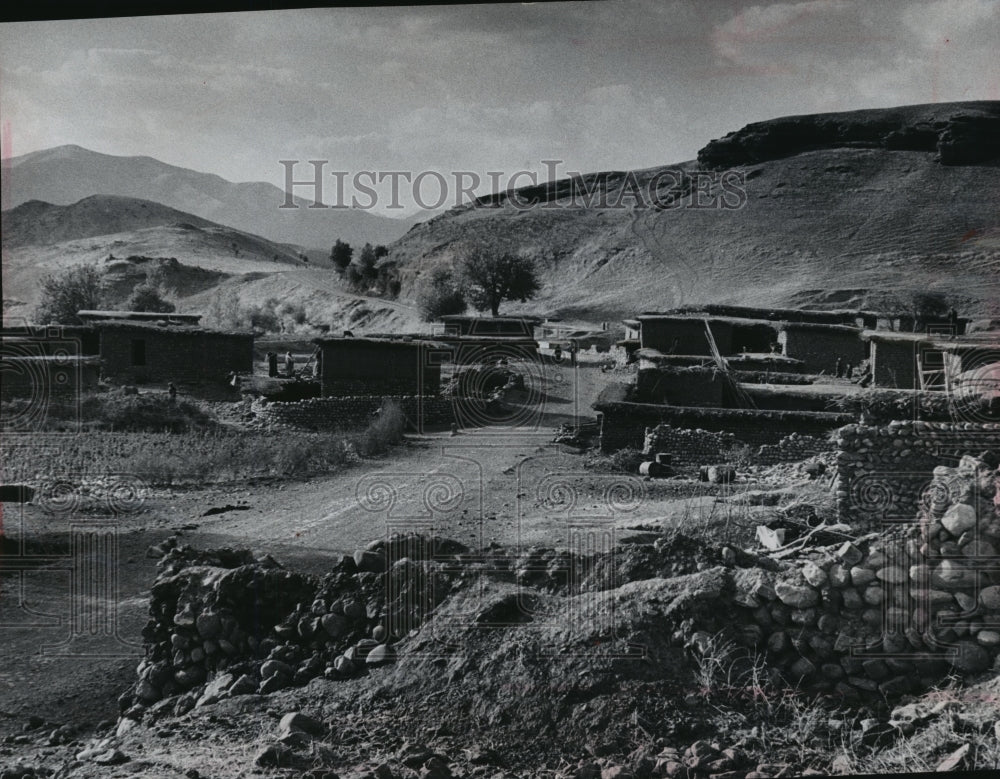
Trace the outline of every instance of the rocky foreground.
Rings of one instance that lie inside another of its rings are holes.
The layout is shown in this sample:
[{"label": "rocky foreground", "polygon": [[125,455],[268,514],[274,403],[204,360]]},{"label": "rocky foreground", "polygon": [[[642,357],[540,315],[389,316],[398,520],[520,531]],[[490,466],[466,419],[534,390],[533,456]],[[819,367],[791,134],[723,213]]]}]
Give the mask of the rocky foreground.
[{"label": "rocky foreground", "polygon": [[172,537],[149,553],[161,557],[145,630],[146,656],[120,702],[122,716],[92,736],[36,720],[0,748],[10,766],[0,776],[232,776],[259,773],[322,777],[707,777],[737,779],[869,771],[995,767],[1000,751],[994,692],[1000,642],[1000,578],[984,561],[1000,544],[996,457],[964,457],[957,468],[939,468],[916,523],[825,547],[806,545],[793,557],[759,555],[676,533],[587,555],[536,547],[519,553],[497,546],[478,551],[446,538],[398,534],[336,561],[323,577],[299,573],[240,549],[194,550]]}]

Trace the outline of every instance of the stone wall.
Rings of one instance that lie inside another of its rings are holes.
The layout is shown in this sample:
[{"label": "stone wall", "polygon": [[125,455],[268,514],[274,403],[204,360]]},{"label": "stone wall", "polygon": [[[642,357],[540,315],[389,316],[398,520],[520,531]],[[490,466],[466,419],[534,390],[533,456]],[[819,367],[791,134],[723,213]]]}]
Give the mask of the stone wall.
[{"label": "stone wall", "polygon": [[901,421],[882,426],[849,425],[837,431],[836,500],[840,519],[854,527],[875,527],[886,523],[910,521],[931,485],[935,467],[943,463],[955,465],[964,453],[1000,449],[1000,424],[946,423],[915,421]]},{"label": "stone wall", "polygon": [[[732,459],[740,446],[745,444],[732,433],[707,431],[702,429],[677,428],[664,424],[650,429],[644,439],[643,453],[652,455],[662,452],[671,454],[673,465],[700,465],[724,463]],[[754,464],[767,465],[783,462],[796,462],[833,450],[834,444],[827,438],[820,438],[792,433],[774,444],[766,444],[747,451],[745,456]]]},{"label": "stone wall", "polygon": [[736,436],[726,432],[714,432],[698,429],[675,428],[669,425],[660,425],[651,429],[645,437],[643,452],[647,454],[668,453],[672,455],[672,464],[682,466],[720,463],[728,459],[725,454],[737,446]]},{"label": "stone wall", "polygon": [[761,446],[778,444],[782,439],[794,433],[824,438],[831,432],[856,419],[854,415],[823,412],[791,411],[774,411],[751,409],[714,409],[683,407],[617,401],[611,402],[598,401],[593,407],[602,414],[601,433],[601,451],[611,452],[626,448],[642,449],[646,428],[665,423],[676,428],[701,429],[713,432],[729,432],[735,436],[737,445],[744,444],[756,449]]},{"label": "stone wall", "polygon": [[789,682],[851,698],[871,694],[892,697],[929,688],[949,669],[966,676],[994,668],[1000,649],[1000,567],[996,566],[1000,534],[1000,507],[994,502],[999,474],[995,461],[962,456],[957,468],[942,466],[933,471],[934,496],[906,526],[813,552],[812,559],[804,559],[777,573],[757,568],[734,571],[735,598],[743,613],[736,620],[746,643],[765,650],[768,663]]},{"label": "stone wall", "polygon": [[797,462],[824,453],[833,451],[835,447],[834,443],[827,437],[818,437],[793,433],[774,444],[765,444],[752,454],[752,459],[755,464],[765,465],[786,462]]},{"label": "stone wall", "polygon": [[393,401],[400,405],[410,425],[418,429],[450,425],[454,419],[453,401],[448,398],[407,396],[353,396],[315,398],[294,402],[256,403],[253,410],[264,424],[323,430],[363,427],[369,423],[384,401]]}]

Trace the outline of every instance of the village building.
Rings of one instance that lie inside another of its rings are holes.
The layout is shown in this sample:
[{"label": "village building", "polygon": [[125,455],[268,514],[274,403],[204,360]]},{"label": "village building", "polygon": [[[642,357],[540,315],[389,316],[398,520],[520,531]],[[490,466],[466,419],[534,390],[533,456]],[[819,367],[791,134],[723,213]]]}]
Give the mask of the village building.
[{"label": "village building", "polygon": [[313,339],[318,348],[318,371],[322,396],[435,396],[440,392],[441,364],[450,357],[449,345],[436,341],[395,337],[372,337],[328,336]]},{"label": "village building", "polygon": [[854,326],[805,322],[784,322],[779,326],[778,339],[783,355],[801,361],[808,372],[835,375],[837,360],[841,361],[842,365],[851,365],[856,368],[867,356],[868,348],[861,338],[862,328]]},{"label": "village building", "polygon": [[253,351],[254,335],[250,332],[213,330],[197,326],[201,315],[153,314],[147,312],[81,311],[79,316],[98,332],[102,379],[115,382],[140,384],[145,383],[226,384],[231,374],[251,374],[253,370]]},{"label": "village building", "polygon": [[873,385],[877,387],[932,391],[950,391],[971,380],[986,367],[1000,362],[1000,332],[982,332],[959,337],[944,337],[934,334],[885,331],[865,331],[861,337],[868,347],[868,355]]},{"label": "village building", "polygon": [[516,316],[482,317],[463,315],[446,315],[441,317],[439,327],[443,327],[443,332],[434,336],[437,341],[447,344],[452,348],[452,362],[457,366],[471,366],[495,362],[499,360],[537,362],[539,355],[539,345],[535,337],[535,328],[544,321],[538,317]]}]

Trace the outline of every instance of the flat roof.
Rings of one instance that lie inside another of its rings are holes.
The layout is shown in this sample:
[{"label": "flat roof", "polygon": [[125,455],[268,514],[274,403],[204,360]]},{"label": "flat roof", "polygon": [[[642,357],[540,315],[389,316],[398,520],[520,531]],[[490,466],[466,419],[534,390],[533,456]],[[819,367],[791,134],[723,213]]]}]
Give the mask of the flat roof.
[{"label": "flat roof", "polygon": [[338,345],[369,348],[414,347],[421,347],[448,348],[449,344],[420,337],[409,338],[398,336],[391,338],[342,336],[322,336],[312,339],[312,343],[322,346],[333,346]]},{"label": "flat roof", "polygon": [[0,355],[3,362],[16,364],[21,362],[32,363],[75,364],[90,365],[100,365],[100,357],[93,355]]},{"label": "flat roof", "polygon": [[182,335],[190,335],[205,334],[254,337],[253,331],[220,330],[185,324],[168,324],[156,321],[110,320],[97,320],[92,325],[99,330],[140,330],[146,332],[152,332]]},{"label": "flat roof", "polygon": [[542,317],[527,315],[514,315],[482,316],[457,314],[451,315],[444,315],[437,317],[441,321],[527,321],[540,324],[545,321]]},{"label": "flat roof", "polygon": [[77,312],[77,316],[85,320],[134,320],[143,321],[174,320],[195,324],[199,322],[203,315],[194,313],[120,311],[116,310],[81,310]]},{"label": "flat roof", "polygon": [[958,336],[948,336],[943,334],[911,333],[881,330],[866,330],[861,333],[861,340],[887,343],[910,344],[925,344],[933,348],[945,351],[952,351],[966,349],[1000,349],[1000,333],[989,331]]}]

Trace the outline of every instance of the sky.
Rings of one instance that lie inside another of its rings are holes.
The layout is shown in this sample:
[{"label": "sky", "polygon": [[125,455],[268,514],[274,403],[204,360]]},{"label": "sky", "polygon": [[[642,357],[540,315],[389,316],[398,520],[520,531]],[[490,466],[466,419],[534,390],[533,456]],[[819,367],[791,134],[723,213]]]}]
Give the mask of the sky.
[{"label": "sky", "polygon": [[145,155],[235,181],[286,182],[281,160],[300,160],[295,176],[307,176],[306,160],[326,160],[326,170],[356,172],[437,171],[451,180],[461,170],[504,183],[519,170],[574,172],[644,168],[692,159],[706,142],[751,122],[787,115],[959,100],[1000,100],[1000,1],[987,0],[807,0],[803,2],[740,2],[724,0],[607,0],[603,2],[309,9],[238,13],[10,23],[0,25],[0,123],[3,158],[69,143],[115,155]]}]

